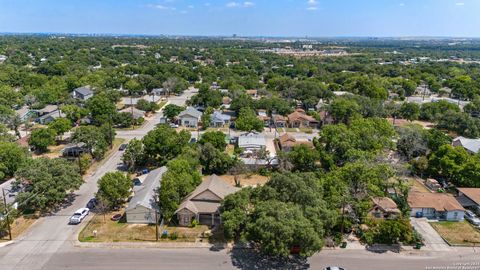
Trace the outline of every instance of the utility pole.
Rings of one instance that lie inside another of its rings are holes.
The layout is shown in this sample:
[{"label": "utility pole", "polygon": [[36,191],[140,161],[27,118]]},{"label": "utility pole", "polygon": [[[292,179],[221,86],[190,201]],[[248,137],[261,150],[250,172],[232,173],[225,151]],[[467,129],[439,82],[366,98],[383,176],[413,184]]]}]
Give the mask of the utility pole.
[{"label": "utility pole", "polygon": [[155,225],[156,241],[160,240],[159,239],[158,234],[158,224],[159,226],[158,221],[159,221],[158,218],[158,212],[155,208]]},{"label": "utility pole", "polygon": [[2,188],[3,199],[4,203],[5,211],[4,211],[6,219],[8,231],[9,233],[9,240],[12,240],[12,236],[10,224],[8,208],[5,195],[5,190],[6,189]]}]

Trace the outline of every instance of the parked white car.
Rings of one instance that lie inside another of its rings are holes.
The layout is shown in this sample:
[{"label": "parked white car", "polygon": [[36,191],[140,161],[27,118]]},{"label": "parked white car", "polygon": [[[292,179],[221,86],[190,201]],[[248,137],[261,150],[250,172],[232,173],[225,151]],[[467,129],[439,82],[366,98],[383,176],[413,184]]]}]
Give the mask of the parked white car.
[{"label": "parked white car", "polygon": [[465,219],[471,223],[473,225],[478,227],[479,225],[480,227],[480,218],[477,217],[472,211],[468,210],[466,210],[464,215]]},{"label": "parked white car", "polygon": [[84,218],[89,214],[89,209],[87,208],[81,208],[76,211],[75,212],[70,218],[69,223],[72,224],[77,224],[81,223]]}]

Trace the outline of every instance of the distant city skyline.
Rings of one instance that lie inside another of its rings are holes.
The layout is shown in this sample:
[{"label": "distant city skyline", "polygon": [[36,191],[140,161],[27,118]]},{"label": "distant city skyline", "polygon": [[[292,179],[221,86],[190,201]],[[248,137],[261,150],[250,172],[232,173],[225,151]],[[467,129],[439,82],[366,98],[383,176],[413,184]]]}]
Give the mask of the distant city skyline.
[{"label": "distant city skyline", "polygon": [[230,36],[234,34],[239,36],[298,37],[437,37],[480,37],[480,15],[480,1],[476,0],[297,0],[252,0],[246,1],[232,0],[71,0],[67,1],[49,0],[0,0],[0,32],[19,33],[55,33],[100,34],[212,36]]}]

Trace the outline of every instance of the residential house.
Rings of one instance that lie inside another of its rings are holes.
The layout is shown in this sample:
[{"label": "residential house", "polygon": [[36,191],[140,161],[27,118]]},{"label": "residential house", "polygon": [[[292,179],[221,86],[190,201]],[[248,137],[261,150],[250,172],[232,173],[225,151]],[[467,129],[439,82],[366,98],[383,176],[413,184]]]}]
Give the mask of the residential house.
[{"label": "residential house", "polygon": [[288,124],[290,128],[296,128],[317,127],[319,123],[316,119],[306,114],[304,110],[300,109],[298,109],[292,113],[287,116],[288,120]]},{"label": "residential house", "polygon": [[62,151],[62,156],[65,157],[78,157],[83,154],[85,153],[89,153],[89,149],[87,148],[85,143],[82,142],[78,143],[73,143],[66,145]]},{"label": "residential house", "polygon": [[265,110],[258,110],[257,114],[257,118],[263,122],[265,127],[269,127],[271,122],[271,118],[267,115],[267,111]]},{"label": "residential house", "polygon": [[15,111],[16,113],[20,118],[20,119],[22,122],[27,120],[37,115],[38,114],[34,111],[29,109],[28,106],[24,106],[19,109]]},{"label": "residential house", "polygon": [[278,140],[278,145],[281,150],[285,152],[288,152],[292,150],[295,146],[302,145],[306,145],[309,147],[313,147],[313,143],[309,141],[297,141],[291,134],[287,133],[281,135]]},{"label": "residential house", "polygon": [[92,89],[88,86],[84,86],[86,87],[80,87],[73,90],[71,95],[72,95],[73,98],[79,99],[85,101],[92,97],[94,93],[93,93]]},{"label": "residential house", "polygon": [[125,108],[122,110],[118,112],[123,113],[127,113],[131,114],[134,120],[137,120],[144,117],[145,115],[145,111],[140,110],[134,107],[129,107],[131,108]]},{"label": "residential house", "polygon": [[476,212],[480,212],[480,188],[457,188],[458,192],[458,194],[456,198],[459,203],[465,208],[471,209],[475,211]]},{"label": "residential house", "polygon": [[247,152],[252,152],[261,150],[266,148],[266,141],[265,136],[263,133],[253,132],[249,132],[247,133],[241,134],[238,139],[238,147],[244,149],[246,153]]},{"label": "residential house", "polygon": [[396,203],[390,198],[386,197],[373,197],[372,200],[373,205],[369,212],[369,214],[375,218],[386,219],[393,219],[397,217],[401,214],[401,212],[398,208]]},{"label": "residential house", "polygon": [[198,127],[199,123],[201,119],[202,113],[196,109],[192,107],[187,107],[186,110],[182,111],[178,116],[177,118],[180,120],[180,124],[183,126],[188,127]]},{"label": "residential house", "polygon": [[452,221],[462,221],[464,218],[464,209],[460,203],[452,196],[447,194],[441,193],[437,193],[411,192],[408,197],[408,204],[411,209],[410,215],[413,217],[425,217],[433,219],[445,220]]},{"label": "residential house", "polygon": [[58,106],[56,105],[46,105],[44,108],[37,110],[38,115],[41,116],[52,113],[53,112],[58,110]]},{"label": "residential house", "polygon": [[466,149],[469,153],[474,154],[479,153],[480,149],[480,139],[471,139],[463,137],[460,136],[460,137],[455,138],[452,143],[453,146],[460,146]]},{"label": "residential house", "polygon": [[246,94],[253,98],[253,99],[257,99],[258,97],[258,91],[255,89],[249,89],[251,90],[246,90]]},{"label": "residential house", "polygon": [[155,199],[158,188],[159,189],[163,175],[167,171],[167,167],[161,167],[150,172],[143,182],[141,182],[141,186],[135,187],[135,192],[128,205],[125,210],[126,218],[127,223],[152,224],[156,223],[160,216],[158,203]]},{"label": "residential house", "polygon": [[231,120],[231,116],[227,114],[225,114],[221,111],[214,111],[211,116],[210,126],[215,127],[225,127],[225,126],[229,127]]},{"label": "residential house", "polygon": [[221,224],[221,219],[219,210],[221,202],[227,195],[237,192],[239,189],[222,180],[216,175],[211,175],[206,179],[189,195],[184,200],[180,205],[175,213],[177,215],[180,226],[190,226],[193,220],[197,220],[199,224],[211,226]]},{"label": "residential house", "polygon": [[166,94],[166,90],[163,88],[156,88],[152,90],[151,93],[152,95],[161,96]]},{"label": "residential house", "polygon": [[233,100],[229,97],[227,96],[223,96],[225,97],[222,97],[222,102],[223,106],[228,107],[229,107],[232,101]]},{"label": "residential house", "polygon": [[64,113],[59,110],[55,110],[47,114],[45,114],[37,118],[38,119],[34,120],[40,124],[44,125],[48,124],[58,118],[65,118],[66,116]]},{"label": "residential house", "polygon": [[287,118],[281,115],[277,114],[272,114],[272,121],[273,125],[277,128],[285,128],[287,125]]}]

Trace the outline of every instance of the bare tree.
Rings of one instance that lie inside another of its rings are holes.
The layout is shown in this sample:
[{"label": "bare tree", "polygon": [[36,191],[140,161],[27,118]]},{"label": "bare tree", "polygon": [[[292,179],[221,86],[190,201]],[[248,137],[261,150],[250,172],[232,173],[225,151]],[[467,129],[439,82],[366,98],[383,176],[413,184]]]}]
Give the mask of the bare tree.
[{"label": "bare tree", "polygon": [[248,169],[247,168],[245,164],[242,160],[236,159],[234,165],[230,168],[229,173],[234,176],[235,186],[240,187],[241,185],[240,178],[240,174],[246,173]]}]

